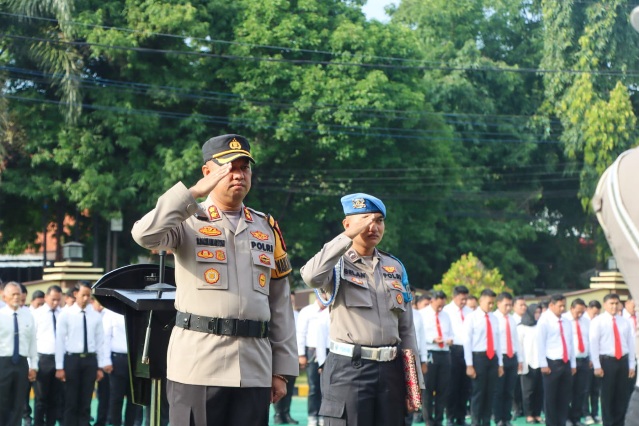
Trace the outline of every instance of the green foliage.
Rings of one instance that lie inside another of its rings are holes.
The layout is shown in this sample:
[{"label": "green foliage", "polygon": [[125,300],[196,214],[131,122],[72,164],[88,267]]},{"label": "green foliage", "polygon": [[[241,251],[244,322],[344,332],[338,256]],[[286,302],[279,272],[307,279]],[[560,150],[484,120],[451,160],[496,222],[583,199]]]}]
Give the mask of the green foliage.
[{"label": "green foliage", "polygon": [[471,253],[461,255],[460,259],[454,262],[443,276],[441,283],[434,286],[433,289],[443,291],[449,296],[453,294],[454,286],[463,285],[469,289],[470,294],[479,297],[480,293],[485,289],[490,289],[498,294],[505,291],[512,293],[511,289],[507,287],[498,268],[487,269],[479,259]]}]

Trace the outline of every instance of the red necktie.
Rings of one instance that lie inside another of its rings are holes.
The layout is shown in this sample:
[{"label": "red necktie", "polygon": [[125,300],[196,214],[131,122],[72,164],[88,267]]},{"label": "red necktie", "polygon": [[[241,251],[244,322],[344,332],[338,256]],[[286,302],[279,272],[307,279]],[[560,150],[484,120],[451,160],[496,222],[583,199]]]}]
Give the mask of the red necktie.
[{"label": "red necktie", "polygon": [[612,318],[613,324],[613,328],[615,343],[615,358],[619,360],[622,356],[622,351],[621,340],[618,328],[616,322],[614,315]]},{"label": "red necktie", "polygon": [[[442,334],[440,322],[438,315],[438,312],[436,312],[436,324],[438,336],[440,338],[442,338]],[[438,344],[438,345],[441,349],[442,347],[443,349],[444,345],[443,341]]]},{"label": "red necktie", "polygon": [[637,321],[636,314],[633,314],[631,317],[633,321],[634,328],[636,331],[637,327]]},{"label": "red necktie", "polygon": [[506,324],[506,342],[507,354],[508,358],[512,358],[514,354],[511,335],[510,325],[508,315],[504,315],[505,320]]},{"label": "red necktie", "polygon": [[567,363],[569,358],[568,357],[568,352],[565,338],[564,336],[562,322],[560,318],[559,321],[559,328],[561,337],[563,353],[563,357],[562,358],[564,363]]},{"label": "red necktie", "polygon": [[463,308],[460,308],[460,314],[462,322],[464,322],[465,318],[464,319]]},{"label": "red necktie", "polygon": [[579,320],[575,320],[577,337],[578,339],[578,347],[579,353],[585,353],[585,347],[580,327]]},{"label": "red necktie", "polygon": [[490,320],[488,313],[485,314],[486,322],[487,347],[486,354],[489,360],[492,360],[495,354],[493,338],[492,328]]}]

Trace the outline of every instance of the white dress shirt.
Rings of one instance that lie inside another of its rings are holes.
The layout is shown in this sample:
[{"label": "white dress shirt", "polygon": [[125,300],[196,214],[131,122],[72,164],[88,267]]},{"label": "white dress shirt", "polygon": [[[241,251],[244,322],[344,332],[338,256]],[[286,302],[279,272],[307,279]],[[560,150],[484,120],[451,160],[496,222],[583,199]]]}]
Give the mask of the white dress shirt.
[{"label": "white dress shirt", "polygon": [[537,324],[538,356],[539,364],[540,368],[548,367],[547,359],[554,360],[563,360],[563,347],[560,329],[560,321],[563,334],[568,358],[571,368],[576,368],[576,364],[575,353],[572,346],[573,341],[571,324],[562,318],[558,318],[551,310],[547,310],[541,316]]},{"label": "white dress shirt", "polygon": [[322,366],[326,360],[328,349],[330,346],[330,340],[329,336],[330,328],[330,320],[329,309],[324,309],[320,314],[317,321],[317,338],[316,357],[318,365]]},{"label": "white dress shirt", "polygon": [[419,310],[413,309],[413,321],[414,323],[416,340],[419,353],[420,362],[427,362],[428,354],[426,347],[426,340],[424,332],[424,324]]},{"label": "white dress shirt", "polygon": [[[590,331],[590,346],[591,360],[595,369],[601,368],[600,355],[615,356],[615,341],[613,325],[613,317],[607,312],[603,312],[592,320]],[[630,322],[619,315],[615,315],[615,319],[619,333],[622,355],[628,355],[628,361],[629,367],[632,371],[636,366],[634,337],[631,330]]]},{"label": "white dress shirt", "polygon": [[499,326],[499,333],[500,345],[502,356],[507,356],[507,349],[506,321],[509,322],[511,337],[511,341],[513,352],[513,356],[517,358],[518,362],[522,362],[521,347],[519,341],[516,322],[510,314],[505,316],[499,311],[495,311],[493,314],[497,319]]},{"label": "white dress shirt", "polygon": [[103,312],[102,318],[104,331],[104,357],[106,365],[113,365],[111,357],[112,352],[123,354],[128,353],[127,341],[126,340],[125,319],[123,315],[114,312],[105,308],[102,312]]},{"label": "white dress shirt", "polygon": [[[430,305],[419,311],[423,321],[426,346],[427,351],[449,351],[449,347],[446,343],[441,348],[439,344],[433,341],[439,336],[437,328],[436,311]],[[439,319],[442,336],[444,342],[453,339],[453,333],[450,319],[447,313],[442,310],[438,315]]]},{"label": "white dress shirt", "polygon": [[36,335],[37,345],[37,350],[38,354],[55,355],[55,336],[53,318],[54,314],[56,318],[56,324],[60,314],[60,310],[58,306],[53,311],[49,305],[46,303],[39,308],[35,310],[33,314],[37,331]]},{"label": "white dress shirt", "polygon": [[443,311],[447,313],[449,317],[453,333],[453,345],[464,345],[465,335],[464,324],[465,320],[473,311],[465,305],[461,310],[453,301],[444,307]]},{"label": "white dress shirt", "polygon": [[64,369],[64,357],[66,353],[84,353],[84,338],[83,315],[86,315],[87,323],[87,344],[89,353],[96,353],[99,367],[101,368],[106,366],[104,358],[104,344],[103,346],[104,333],[101,316],[93,309],[85,309],[86,314],[83,314],[78,304],[74,305],[63,310],[58,319],[56,339],[56,369]]},{"label": "white dress shirt", "polygon": [[320,306],[316,300],[314,302],[301,309],[297,321],[297,336],[298,356],[305,356],[306,352],[306,347],[317,348],[318,343],[317,332],[317,320],[321,312],[327,309]]},{"label": "white dress shirt", "polygon": [[571,327],[573,338],[573,349],[575,353],[575,357],[579,359],[582,358],[588,358],[590,353],[589,349],[590,345],[589,339],[590,321],[588,317],[585,314],[581,316],[578,322],[585,350],[582,353],[579,349],[579,346],[577,328],[577,322],[569,311],[561,315]]},{"label": "white dress shirt", "polygon": [[[464,325],[465,332],[464,351],[464,355],[467,366],[473,366],[473,352],[485,352],[487,349],[487,339],[486,314],[480,307],[473,311],[465,318]],[[502,352],[500,347],[499,330],[499,325],[496,316],[491,312],[488,316],[491,326],[493,338],[492,338],[495,354],[498,360],[498,365],[503,366]]]},{"label": "white dress shirt", "polygon": [[522,319],[522,317],[516,313],[514,313],[513,312],[512,317],[514,320],[516,325],[519,325],[521,323]]},{"label": "white dress shirt", "polygon": [[6,305],[0,309],[0,356],[5,357],[12,357],[14,349],[14,313],[17,313],[18,329],[19,334],[18,349],[19,355],[28,358],[28,362],[31,369],[37,370],[38,366],[38,359],[36,343],[36,330],[34,321],[29,309],[24,309],[20,308],[15,311]]},{"label": "white dress shirt", "polygon": [[517,329],[520,345],[522,349],[520,361],[522,362],[522,370],[519,374],[523,375],[528,374],[530,368],[537,369],[539,368],[539,353],[537,339],[537,326],[528,326],[519,324]]},{"label": "white dress shirt", "polygon": [[622,316],[628,320],[630,322],[633,333],[636,334],[638,323],[637,315],[636,313],[632,315],[625,309],[623,309],[622,314]]}]

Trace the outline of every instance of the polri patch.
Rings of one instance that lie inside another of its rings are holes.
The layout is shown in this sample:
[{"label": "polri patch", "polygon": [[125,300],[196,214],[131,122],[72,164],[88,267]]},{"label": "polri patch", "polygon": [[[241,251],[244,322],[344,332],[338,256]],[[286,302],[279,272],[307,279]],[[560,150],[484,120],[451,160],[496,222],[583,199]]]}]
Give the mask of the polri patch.
[{"label": "polri patch", "polygon": [[260,262],[265,265],[269,265],[270,267],[271,262],[269,256],[268,256],[264,254],[260,254],[259,257]]},{"label": "polri patch", "polygon": [[258,280],[260,287],[265,287],[266,283],[266,277],[264,273],[260,273]]},{"label": "polri patch", "polygon": [[222,250],[216,250],[215,253],[215,258],[220,261],[222,261],[226,260],[226,255],[224,251]]},{"label": "polri patch", "polygon": [[401,293],[396,295],[396,300],[399,304],[403,304],[404,300],[403,296]]},{"label": "polri patch", "polygon": [[220,277],[219,273],[216,269],[212,268],[211,268],[206,271],[205,270],[204,277],[205,281],[210,284],[214,284],[218,282]]}]

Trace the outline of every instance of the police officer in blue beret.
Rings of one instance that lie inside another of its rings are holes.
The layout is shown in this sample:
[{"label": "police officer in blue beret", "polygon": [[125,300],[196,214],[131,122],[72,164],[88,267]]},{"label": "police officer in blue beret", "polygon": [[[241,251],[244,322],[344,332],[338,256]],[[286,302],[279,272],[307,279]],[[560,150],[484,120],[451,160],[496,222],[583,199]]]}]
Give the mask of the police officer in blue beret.
[{"label": "police officer in blue beret", "polygon": [[[326,244],[300,271],[306,284],[328,295],[327,303],[330,309],[330,352],[325,362],[322,377],[322,401],[319,413],[324,419],[326,425],[367,425],[402,426],[407,412],[406,398],[407,392],[400,349],[410,349],[417,356],[418,352],[410,302],[411,296],[405,269],[398,259],[376,248],[384,236],[386,208],[382,200],[367,194],[357,193],[343,197],[341,201],[345,216],[343,223],[345,231]],[[423,389],[422,367],[417,357],[416,369],[419,383]]]}]

